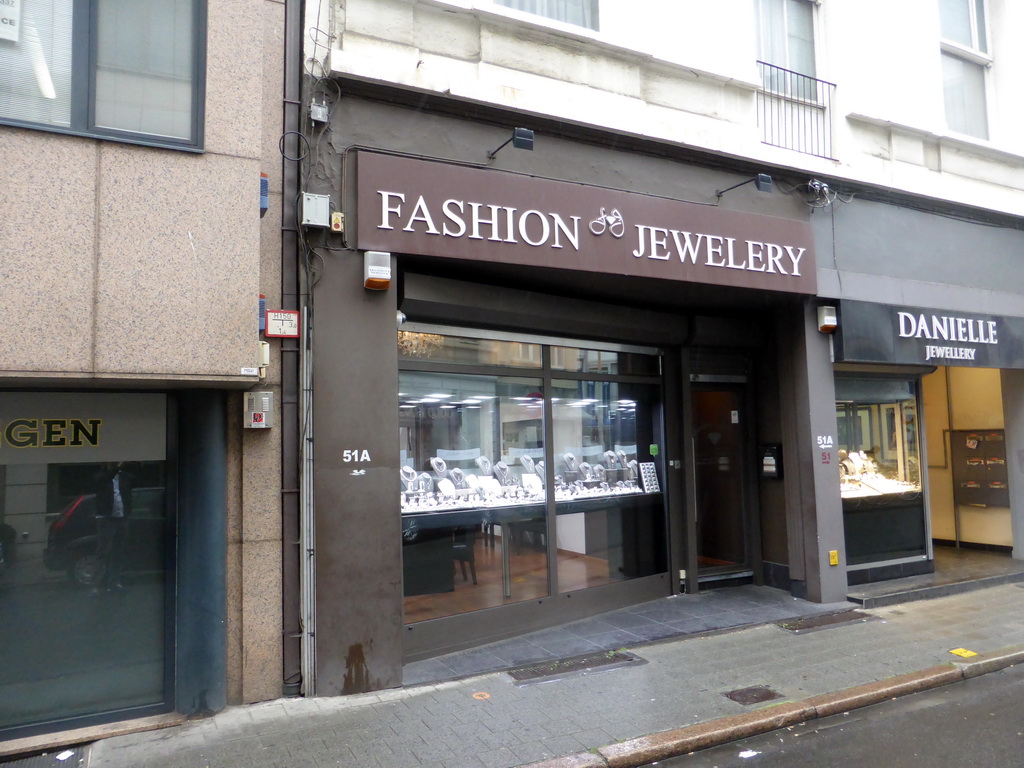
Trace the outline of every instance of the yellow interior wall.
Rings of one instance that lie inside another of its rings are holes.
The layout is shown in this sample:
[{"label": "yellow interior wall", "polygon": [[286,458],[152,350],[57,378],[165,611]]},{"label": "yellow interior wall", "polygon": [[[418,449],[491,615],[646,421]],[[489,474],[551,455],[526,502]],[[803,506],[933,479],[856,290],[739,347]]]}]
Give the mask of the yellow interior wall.
[{"label": "yellow interior wall", "polygon": [[956,540],[951,471],[949,460],[949,415],[946,385],[946,373],[949,369],[942,367],[933,373],[922,377],[922,393],[924,424],[928,464],[927,476],[932,535],[935,539]]},{"label": "yellow interior wall", "polygon": [[[950,462],[949,430],[1004,429],[1000,375],[999,370],[951,367],[942,368],[922,378],[922,394],[928,456],[928,473],[932,534],[935,539],[956,540],[952,473]],[[960,507],[961,540],[965,542],[1008,546],[1012,545],[1010,509],[1000,507],[982,508],[965,505]],[[949,395],[947,399],[947,375]]]}]

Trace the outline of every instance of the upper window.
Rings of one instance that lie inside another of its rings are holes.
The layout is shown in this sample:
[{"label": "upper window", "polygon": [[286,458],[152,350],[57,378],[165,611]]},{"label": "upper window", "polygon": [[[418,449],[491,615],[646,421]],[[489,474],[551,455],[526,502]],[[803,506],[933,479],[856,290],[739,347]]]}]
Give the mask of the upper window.
[{"label": "upper window", "polygon": [[5,74],[0,80],[0,121],[82,134],[164,146],[200,147],[202,136],[202,106],[204,73],[205,3],[201,0],[0,0],[0,66]]},{"label": "upper window", "polygon": [[759,33],[759,42],[758,58],[766,63],[812,77],[815,77],[814,8],[813,0],[755,0]]},{"label": "upper window", "polygon": [[984,139],[988,138],[986,88],[986,69],[993,63],[989,51],[984,0],[940,0],[941,42],[945,109],[947,124],[950,130]]},{"label": "upper window", "polygon": [[496,4],[562,22],[595,30],[599,29],[599,16],[598,12],[599,0],[495,0]]}]

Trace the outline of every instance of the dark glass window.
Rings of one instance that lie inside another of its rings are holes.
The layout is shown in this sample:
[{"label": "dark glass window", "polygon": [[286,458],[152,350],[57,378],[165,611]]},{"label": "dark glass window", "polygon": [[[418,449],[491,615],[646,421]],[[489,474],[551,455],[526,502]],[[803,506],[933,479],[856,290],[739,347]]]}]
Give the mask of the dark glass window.
[{"label": "dark glass window", "polygon": [[0,645],[4,650],[4,664],[0,666],[0,731],[131,710],[144,714],[167,710],[169,655],[165,632],[169,608],[168,565],[174,553],[174,519],[169,510],[166,446],[166,397],[158,394],[0,393],[0,614]]},{"label": "dark glass window", "polygon": [[21,0],[12,6],[0,6],[0,15],[10,14],[10,21],[0,26],[0,63],[5,75],[0,81],[0,120],[17,124],[149,144],[197,148],[201,146],[204,71],[205,3],[200,0]]}]

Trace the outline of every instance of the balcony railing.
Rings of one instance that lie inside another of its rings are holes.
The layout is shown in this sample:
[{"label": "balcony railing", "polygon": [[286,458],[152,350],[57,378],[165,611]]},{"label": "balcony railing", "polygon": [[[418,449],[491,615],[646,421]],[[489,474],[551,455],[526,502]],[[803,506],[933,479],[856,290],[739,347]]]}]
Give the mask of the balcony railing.
[{"label": "balcony railing", "polygon": [[758,62],[762,85],[757,94],[758,123],[763,143],[825,158],[832,158],[832,100],[835,88],[834,84],[763,62]]}]

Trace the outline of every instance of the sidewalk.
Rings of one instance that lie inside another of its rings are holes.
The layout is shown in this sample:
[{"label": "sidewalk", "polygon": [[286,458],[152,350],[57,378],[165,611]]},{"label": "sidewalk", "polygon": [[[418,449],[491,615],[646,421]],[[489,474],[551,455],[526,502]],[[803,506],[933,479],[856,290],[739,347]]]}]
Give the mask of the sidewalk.
[{"label": "sidewalk", "polygon": [[[619,667],[585,673],[573,672],[549,682],[518,685],[503,671],[448,682],[351,697],[282,700],[253,706],[231,708],[212,718],[169,729],[112,738],[95,743],[89,750],[89,768],[293,768],[339,766],[366,768],[510,768],[547,760],[551,766],[633,766],[763,730],[1002,667],[1024,659],[1024,587],[1004,585],[937,599],[866,610],[814,628],[814,618],[763,624],[626,648],[640,659]],[[722,694],[752,687],[768,687],[780,697],[763,703],[740,704]],[[960,647],[982,655],[972,660],[949,653]]]}]

